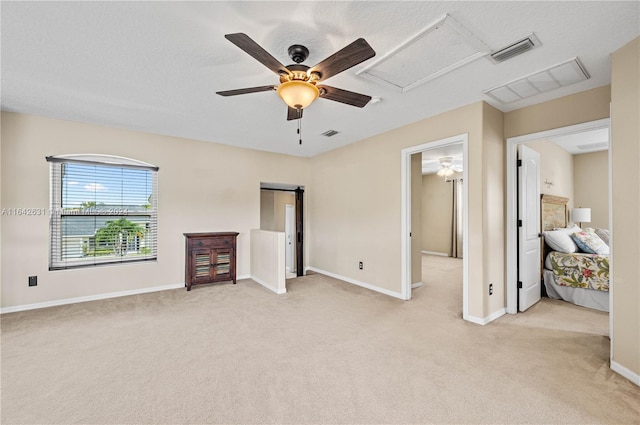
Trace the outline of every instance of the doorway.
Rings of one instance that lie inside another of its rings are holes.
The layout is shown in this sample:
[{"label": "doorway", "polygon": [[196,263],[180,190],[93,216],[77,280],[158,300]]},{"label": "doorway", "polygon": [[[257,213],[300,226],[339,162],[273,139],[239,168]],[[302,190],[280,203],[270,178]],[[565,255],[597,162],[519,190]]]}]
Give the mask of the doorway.
[{"label": "doorway", "polygon": [[[506,312],[515,315],[518,311],[518,198],[517,177],[517,154],[518,146],[525,143],[605,129],[608,131],[610,124],[610,118],[595,121],[516,137],[508,138],[507,143],[506,165],[507,169],[507,227],[506,232],[507,246],[507,281],[506,285],[507,305]],[[610,155],[609,156],[609,194],[608,205],[609,213],[608,226],[610,230],[612,217],[611,210],[612,201]],[[611,333],[613,313],[612,296],[609,296],[609,325]],[[614,261],[611,257],[610,262]]]},{"label": "doorway", "polygon": [[[412,284],[412,240],[420,236],[412,234],[412,223],[420,222],[421,217],[412,218],[412,155],[431,150],[443,148],[454,145],[462,145],[462,164],[468,164],[468,134],[463,134],[403,149],[401,153],[401,215],[401,244],[402,280],[402,299],[411,300]],[[468,320],[468,188],[468,167],[464,166],[462,173],[462,203],[463,203],[461,224],[462,230],[463,291],[463,319]]]},{"label": "doorway", "polygon": [[303,220],[304,212],[304,187],[297,185],[270,183],[261,183],[260,187],[261,193],[260,224],[260,229],[285,233],[285,266],[287,279],[304,275],[304,224]]}]

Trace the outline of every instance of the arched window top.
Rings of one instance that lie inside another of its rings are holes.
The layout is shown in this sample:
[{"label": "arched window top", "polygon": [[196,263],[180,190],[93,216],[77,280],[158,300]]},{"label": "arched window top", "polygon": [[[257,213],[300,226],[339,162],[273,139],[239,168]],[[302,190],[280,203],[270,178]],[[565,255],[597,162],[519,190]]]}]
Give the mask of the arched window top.
[{"label": "arched window top", "polygon": [[134,159],[118,156],[99,154],[71,154],[67,155],[59,155],[46,157],[47,162],[75,162],[89,164],[103,165],[118,166],[136,168],[158,171],[159,167],[153,165],[145,162]]}]

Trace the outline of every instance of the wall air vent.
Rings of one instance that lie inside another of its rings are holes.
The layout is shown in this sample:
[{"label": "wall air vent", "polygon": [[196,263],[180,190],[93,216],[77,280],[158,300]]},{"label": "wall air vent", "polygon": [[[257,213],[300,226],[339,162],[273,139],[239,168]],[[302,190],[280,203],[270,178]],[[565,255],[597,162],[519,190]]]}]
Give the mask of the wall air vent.
[{"label": "wall air vent", "polygon": [[531,50],[541,44],[533,33],[524,38],[495,51],[489,55],[490,60],[495,63],[500,63]]},{"label": "wall air vent", "polygon": [[329,130],[321,134],[326,137],[331,137],[339,133],[338,131],[334,130]]}]

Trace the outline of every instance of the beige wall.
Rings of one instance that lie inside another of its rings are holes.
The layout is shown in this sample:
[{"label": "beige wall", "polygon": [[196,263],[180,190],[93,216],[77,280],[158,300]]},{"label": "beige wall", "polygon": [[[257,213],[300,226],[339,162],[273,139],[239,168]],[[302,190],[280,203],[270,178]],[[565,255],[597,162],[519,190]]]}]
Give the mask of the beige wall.
[{"label": "beige wall", "polygon": [[[568,206],[569,210],[574,207],[574,156],[550,140],[541,140],[524,144],[540,154],[540,193],[569,198]],[[553,183],[550,187],[544,181],[549,181]]]},{"label": "beige wall", "polygon": [[640,244],[640,119],[640,37],[636,39],[612,54],[611,112],[611,140],[613,200],[613,224],[612,235],[613,241],[612,281],[613,292],[613,333],[612,360],[636,375],[640,375]]},{"label": "beige wall", "polygon": [[597,152],[575,155],[573,156],[574,182],[574,206],[579,207],[587,207],[591,208],[591,223],[585,223],[586,227],[609,229],[609,180],[608,151]]},{"label": "beige wall", "polygon": [[[0,116],[0,212],[4,206],[2,199],[2,180],[3,182],[2,175],[2,161],[3,155],[2,156],[3,147],[2,149],[3,144],[2,139],[3,141],[2,134],[2,120]],[[3,259],[2,252],[2,220],[0,217],[0,306],[2,306],[2,292],[1,288],[2,284],[2,257]]]},{"label": "beige wall", "polygon": [[411,201],[412,215],[411,232],[412,236],[411,241],[412,269],[412,284],[422,283],[422,240],[421,236],[422,232],[422,203],[421,199],[422,187],[422,153],[416,153],[411,156]]},{"label": "beige wall", "polygon": [[[444,178],[436,174],[422,175],[422,250],[449,255],[451,251],[452,233],[452,204],[453,198],[452,183],[444,181]],[[462,178],[458,176],[454,178]]]},{"label": "beige wall", "polygon": [[[309,186],[308,159],[237,148],[221,145],[59,120],[2,112],[1,188],[3,208],[49,208],[49,167],[44,156],[77,153],[101,153],[133,158],[159,166],[158,262],[49,272],[48,267],[48,216],[2,216],[2,274],[1,307],[17,306],[101,294],[179,284],[184,282],[184,232],[219,231],[239,231],[237,275],[248,276],[250,271],[249,230],[260,226],[260,181],[270,181]],[[28,287],[26,278],[31,275],[38,275],[38,287]]]},{"label": "beige wall", "polygon": [[271,231],[275,230],[275,192],[267,190],[261,190],[260,193],[260,229],[263,230]]},{"label": "beige wall", "polygon": [[[295,206],[295,195],[292,193],[279,191],[275,193],[274,206],[275,207],[274,218],[275,227],[273,230],[280,232],[285,232],[286,216],[286,205],[290,205]],[[295,219],[295,213],[294,215],[294,221]]]},{"label": "beige wall", "polygon": [[601,119],[609,118],[609,103],[611,98],[610,85],[597,88],[545,102],[528,107],[505,113],[504,120],[504,126],[505,138],[519,136]]},{"label": "beige wall", "polygon": [[285,234],[280,232],[252,229],[250,232],[250,273],[252,279],[278,294],[282,294],[286,292],[285,258]]},{"label": "beige wall", "polygon": [[[585,154],[573,155],[566,151],[550,140],[542,140],[525,144],[539,153],[541,158],[540,175],[540,185],[541,193],[569,198],[568,207],[569,211],[575,207],[588,207],[592,209],[592,221],[584,226],[599,228],[608,228],[608,152],[606,151]],[[550,186],[545,183],[546,181],[553,182]]]},{"label": "beige wall", "polygon": [[[483,242],[482,249],[484,257],[484,277],[483,294],[485,316],[498,312],[506,306],[505,275],[505,245],[506,241],[505,224],[506,205],[505,200],[505,174],[504,170],[505,156],[504,114],[500,111],[487,104],[483,104],[483,166],[482,185],[481,189],[483,193]],[[493,286],[493,295],[489,296],[488,292],[491,282]],[[470,175],[470,184],[474,183]],[[471,207],[468,214],[472,214]]]},{"label": "beige wall", "polygon": [[295,206],[295,195],[289,192],[268,190],[262,189],[261,194],[260,229],[265,230],[283,232],[285,231],[285,209],[287,204]]},{"label": "beige wall", "polygon": [[[312,158],[311,179],[314,189],[311,194],[313,233],[310,249],[311,266],[373,285],[396,294],[401,293],[401,149],[411,147],[461,134],[468,133],[469,247],[469,315],[482,318],[494,313],[486,300],[490,281],[497,285],[503,282],[504,270],[503,247],[492,247],[491,252],[484,252],[484,235],[489,229],[498,228],[494,235],[486,235],[493,244],[497,238],[503,243],[504,185],[503,176],[504,148],[501,113],[481,101],[365,140]],[[483,130],[485,114],[489,118],[489,129]],[[484,146],[483,136],[490,137],[489,146]],[[364,270],[358,270],[358,261],[364,261]],[[484,185],[489,183],[496,186],[488,190]],[[500,300],[498,310],[504,307],[504,300]]]}]

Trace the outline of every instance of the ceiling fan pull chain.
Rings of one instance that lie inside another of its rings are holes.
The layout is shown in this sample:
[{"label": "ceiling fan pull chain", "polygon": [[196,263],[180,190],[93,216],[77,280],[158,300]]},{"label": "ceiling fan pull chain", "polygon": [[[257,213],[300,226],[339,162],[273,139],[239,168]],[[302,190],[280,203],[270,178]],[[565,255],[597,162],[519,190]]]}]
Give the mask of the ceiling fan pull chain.
[{"label": "ceiling fan pull chain", "polygon": [[303,144],[302,143],[301,134],[301,127],[302,117],[300,116],[303,109],[297,108],[299,117],[298,122],[298,127],[297,132],[299,136],[299,145]]}]

